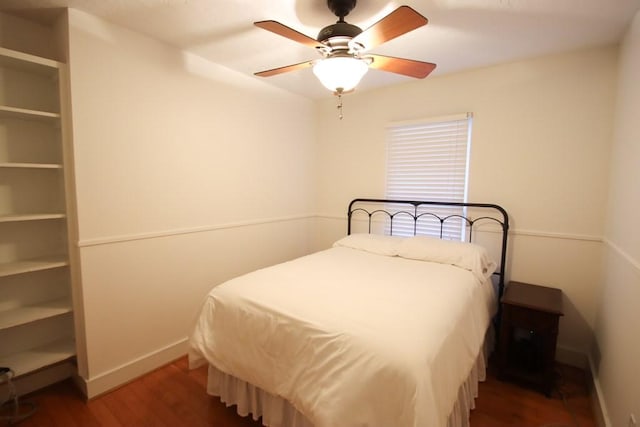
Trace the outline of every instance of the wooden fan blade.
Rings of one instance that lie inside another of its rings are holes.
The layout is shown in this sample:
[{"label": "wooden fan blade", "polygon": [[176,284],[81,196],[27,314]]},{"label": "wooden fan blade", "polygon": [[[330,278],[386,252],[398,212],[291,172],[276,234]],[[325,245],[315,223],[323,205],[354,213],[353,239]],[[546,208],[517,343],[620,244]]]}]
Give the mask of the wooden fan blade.
[{"label": "wooden fan blade", "polygon": [[436,64],[414,60],[378,55],[367,55],[366,57],[372,58],[373,60],[369,67],[372,68],[407,76],[421,79],[427,76],[436,68]]},{"label": "wooden fan blade", "polygon": [[273,69],[263,71],[254,73],[254,75],[262,77],[268,77],[288,72],[302,69],[310,67],[316,62],[312,60],[313,61],[301,62],[303,63],[294,64]]},{"label": "wooden fan blade", "polygon": [[399,7],[376,23],[371,26],[355,37],[351,42],[361,44],[366,50],[370,49],[404,34],[427,24],[429,20],[410,7],[405,5]]},{"label": "wooden fan blade", "polygon": [[274,33],[294,41],[314,48],[325,47],[325,45],[312,38],[289,27],[276,21],[270,20],[254,22],[254,25],[258,27]]}]

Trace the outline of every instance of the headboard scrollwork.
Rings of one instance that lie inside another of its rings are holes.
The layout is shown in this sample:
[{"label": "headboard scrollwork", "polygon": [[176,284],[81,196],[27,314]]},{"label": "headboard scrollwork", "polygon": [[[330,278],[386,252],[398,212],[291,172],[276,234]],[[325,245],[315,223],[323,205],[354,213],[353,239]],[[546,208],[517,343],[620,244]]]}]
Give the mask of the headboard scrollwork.
[{"label": "headboard scrollwork", "polygon": [[[399,234],[406,235],[427,234],[424,230],[429,229],[428,234],[439,235],[440,238],[474,241],[478,232],[501,233],[499,253],[500,260],[498,269],[494,274],[498,276],[498,298],[501,298],[504,290],[507,243],[509,224],[508,215],[504,208],[496,204],[452,202],[376,199],[358,198],[351,201],[348,208],[348,224],[347,235],[352,233],[356,216],[364,215],[366,223],[366,232],[371,233],[376,222],[383,223],[384,232],[393,235],[400,228]],[[480,224],[489,224],[494,226],[490,229],[479,230]],[[452,223],[458,224],[452,227]]]}]

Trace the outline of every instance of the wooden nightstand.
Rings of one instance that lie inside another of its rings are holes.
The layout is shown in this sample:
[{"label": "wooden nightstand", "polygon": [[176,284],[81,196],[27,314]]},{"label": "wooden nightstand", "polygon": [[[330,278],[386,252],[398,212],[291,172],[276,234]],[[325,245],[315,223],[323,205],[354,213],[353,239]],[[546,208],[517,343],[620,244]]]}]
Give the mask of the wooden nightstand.
[{"label": "wooden nightstand", "polygon": [[563,315],[562,298],[562,291],[558,289],[517,282],[509,282],[501,302],[502,306],[502,313],[498,352],[499,376],[504,379],[513,379],[522,381],[536,387],[549,396],[554,386],[555,376],[554,368],[559,319]]}]

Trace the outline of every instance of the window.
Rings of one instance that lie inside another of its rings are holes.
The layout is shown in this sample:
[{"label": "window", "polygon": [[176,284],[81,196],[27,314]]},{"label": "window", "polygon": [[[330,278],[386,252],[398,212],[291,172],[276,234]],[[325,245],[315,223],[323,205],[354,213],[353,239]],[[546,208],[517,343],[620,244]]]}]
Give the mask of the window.
[{"label": "window", "polygon": [[[467,202],[468,167],[471,135],[472,113],[459,114],[461,115],[434,118],[416,122],[393,123],[387,127],[387,171],[386,194],[387,199],[422,200],[450,202]],[[442,228],[439,219],[425,216],[418,221],[417,228],[418,234],[441,236],[447,239],[464,240],[465,233],[464,220],[455,217],[445,222]],[[400,215],[393,220],[394,235],[414,235],[413,221]],[[438,210],[438,216],[464,215],[464,208],[454,209]]]}]

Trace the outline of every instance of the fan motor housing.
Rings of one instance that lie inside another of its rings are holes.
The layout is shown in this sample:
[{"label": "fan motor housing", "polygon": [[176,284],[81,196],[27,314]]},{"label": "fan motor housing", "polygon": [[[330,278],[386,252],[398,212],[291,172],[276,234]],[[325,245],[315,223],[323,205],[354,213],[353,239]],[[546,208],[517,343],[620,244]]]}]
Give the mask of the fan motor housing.
[{"label": "fan motor housing", "polygon": [[336,36],[353,38],[362,32],[361,28],[355,25],[344,22],[338,22],[336,23],[325,27],[318,33],[317,41],[321,42],[325,42],[329,39]]},{"label": "fan motor housing", "polygon": [[327,4],[329,9],[337,16],[341,19],[348,15],[353,8],[355,8],[357,0],[327,0]]}]

